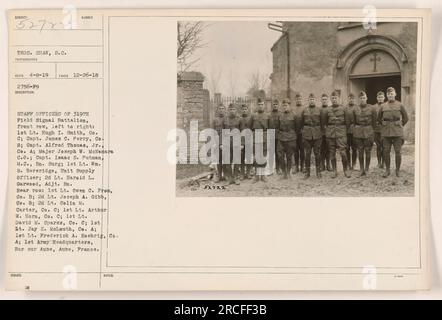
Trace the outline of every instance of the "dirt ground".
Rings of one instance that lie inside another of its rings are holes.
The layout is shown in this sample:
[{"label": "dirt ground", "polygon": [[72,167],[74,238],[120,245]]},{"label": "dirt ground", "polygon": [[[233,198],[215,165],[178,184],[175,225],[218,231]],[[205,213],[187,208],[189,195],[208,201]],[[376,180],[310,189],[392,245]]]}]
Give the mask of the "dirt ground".
[{"label": "dirt ground", "polygon": [[249,196],[270,197],[288,196],[303,197],[327,197],[346,196],[355,197],[378,196],[413,196],[415,187],[414,178],[414,145],[407,144],[402,147],[402,156],[401,177],[396,177],[394,171],[394,155],[392,151],[392,174],[387,178],[382,178],[383,169],[378,169],[374,148],[373,151],[370,171],[366,177],[359,177],[359,165],[351,173],[351,178],[347,178],[343,175],[342,166],[338,158],[338,177],[333,179],[330,172],[322,172],[322,179],[316,178],[313,166],[311,177],[305,181],[301,173],[295,174],[288,180],[284,180],[278,175],[268,176],[268,183],[260,182],[254,183],[252,179],[241,181],[241,185],[228,185],[224,182],[215,183],[211,180],[201,181],[197,183],[191,182],[191,178],[210,170],[208,166],[198,165],[180,165],[177,169],[176,195],[182,197],[245,197]]}]

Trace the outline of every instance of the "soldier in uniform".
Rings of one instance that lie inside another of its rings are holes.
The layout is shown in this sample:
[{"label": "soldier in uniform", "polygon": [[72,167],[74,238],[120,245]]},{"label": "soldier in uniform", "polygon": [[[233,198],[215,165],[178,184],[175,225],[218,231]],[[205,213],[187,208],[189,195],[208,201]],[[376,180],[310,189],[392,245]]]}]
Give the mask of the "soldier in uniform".
[{"label": "soldier in uniform", "polygon": [[304,108],[302,104],[302,96],[298,92],[295,96],[295,106],[293,111],[295,118],[296,131],[297,137],[296,142],[296,146],[294,154],[295,162],[294,173],[298,173],[299,171],[304,172],[305,168],[305,157],[303,143],[302,139],[301,124],[301,115]]},{"label": "soldier in uniform", "polygon": [[[231,137],[229,137],[230,143],[230,156],[227,163],[223,164],[223,169],[225,174],[228,178],[228,184],[240,184],[238,179],[239,173],[239,169],[240,163],[234,157],[236,153],[239,157],[239,161],[241,150],[241,141],[237,141]],[[228,115],[225,119],[225,129],[233,130],[235,129],[240,130],[240,119],[237,114],[236,106],[230,102],[228,110]],[[223,141],[223,152],[228,147],[226,141]]]},{"label": "soldier in uniform", "polygon": [[[381,125],[376,119],[376,122],[374,130],[374,141],[376,145],[376,152],[378,164],[378,168],[384,169],[383,154],[383,150],[381,132]],[[384,92],[380,91],[377,94],[377,104],[373,105],[373,107],[375,110],[376,114],[376,118],[378,118],[378,114],[380,109],[382,105],[385,101],[385,97]]]},{"label": "soldier in uniform", "polygon": [[347,131],[347,144],[346,155],[349,163],[349,167],[351,171],[352,170],[356,163],[357,155],[357,147],[353,140],[353,129],[354,125],[353,120],[353,115],[355,107],[355,97],[353,93],[348,94],[348,104],[346,108],[347,117],[351,119],[351,121],[350,126]]},{"label": "soldier in uniform", "polygon": [[339,95],[335,90],[331,96],[332,106],[327,109],[327,112],[323,113],[324,118],[323,122],[325,125],[328,152],[329,152],[333,170],[332,178],[337,178],[337,169],[336,150],[340,153],[342,161],[344,174],[347,178],[351,177],[348,171],[348,162],[346,154],[347,142],[347,129],[350,125],[350,121],[344,107],[339,104]]},{"label": "soldier in uniform", "polygon": [[[265,174],[265,168],[268,162],[259,160],[257,154],[258,150],[262,149],[262,155],[266,158],[268,157],[267,152],[267,130],[269,126],[269,115],[265,112],[264,101],[259,97],[258,102],[257,112],[252,115],[251,120],[251,128],[254,134],[254,158],[255,174],[255,178],[254,182],[262,181],[267,182]],[[262,140],[257,138],[257,134],[256,130],[260,129],[263,130],[263,135]]]},{"label": "soldier in uniform", "polygon": [[225,107],[223,104],[219,104],[217,110],[217,112],[215,116],[212,124],[212,128],[217,132],[219,139],[218,148],[219,152],[218,154],[217,173],[214,180],[215,182],[219,182],[223,180],[224,180],[223,164],[222,159],[222,131],[225,127]]},{"label": "soldier in uniform", "polygon": [[[372,148],[374,139],[374,129],[377,121],[376,116],[376,112],[372,105],[367,104],[367,96],[365,92],[361,91],[359,95],[359,106],[355,107],[354,112],[354,125],[353,134],[358,150],[358,154],[360,170],[360,176],[364,176],[369,170],[371,155]],[[364,152],[365,154],[365,160],[364,157]]]},{"label": "soldier in uniform", "polygon": [[396,90],[392,87],[387,88],[387,97],[388,101],[381,106],[378,115],[378,120],[381,124],[381,128],[382,142],[384,150],[384,154],[385,172],[382,177],[388,177],[390,174],[390,157],[391,147],[394,146],[396,167],[396,175],[398,178],[400,174],[401,158],[401,148],[404,142],[404,135],[403,128],[408,121],[408,115],[402,103],[396,100]]},{"label": "soldier in uniform", "polygon": [[[331,165],[330,162],[330,158],[327,147],[325,131],[325,127],[323,127],[322,132],[321,153],[321,171],[323,171],[327,168],[327,171],[332,171]],[[329,107],[328,100],[329,99],[327,94],[323,93],[321,97],[322,106],[321,111],[321,113],[327,112],[327,108]]]},{"label": "soldier in uniform", "polygon": [[272,103],[272,109],[269,115],[269,129],[274,129],[275,131],[275,140],[276,138],[275,145],[275,155],[276,153],[275,162],[275,167],[277,174],[281,174],[281,172],[279,160],[277,154],[278,156],[278,136],[279,118],[280,114],[279,109],[279,102],[276,98]]},{"label": "soldier in uniform", "polygon": [[296,148],[297,138],[296,134],[295,119],[294,115],[290,109],[290,101],[286,98],[282,103],[283,111],[280,115],[279,119],[278,142],[277,153],[279,160],[280,165],[282,169],[283,179],[287,179],[290,177],[290,173],[292,165],[292,160],[293,154]]},{"label": "soldier in uniform", "polygon": [[[242,180],[246,179],[250,179],[251,169],[251,159],[247,158],[251,155],[247,155],[246,152],[245,143],[248,141],[244,138],[242,138],[241,157],[241,164],[240,168],[241,174],[241,178]],[[251,117],[249,113],[248,107],[246,104],[242,104],[241,109],[241,115],[239,123],[241,132],[246,129],[251,129]]]},{"label": "soldier in uniform", "polygon": [[323,124],[322,122],[321,111],[323,111],[316,106],[316,100],[314,95],[310,93],[309,98],[309,105],[303,111],[301,115],[301,122],[302,132],[305,154],[305,162],[306,170],[305,174],[304,179],[308,179],[310,176],[311,152],[313,148],[315,160],[317,178],[321,178],[320,161],[320,150],[322,139]]}]

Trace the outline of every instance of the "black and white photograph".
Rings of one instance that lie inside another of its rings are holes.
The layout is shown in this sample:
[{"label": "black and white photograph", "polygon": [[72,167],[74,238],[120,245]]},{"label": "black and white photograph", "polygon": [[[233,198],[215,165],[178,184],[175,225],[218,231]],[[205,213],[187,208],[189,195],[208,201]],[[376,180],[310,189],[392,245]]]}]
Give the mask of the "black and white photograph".
[{"label": "black and white photograph", "polygon": [[416,22],[399,21],[177,21],[177,129],[180,133],[177,149],[176,182],[176,195],[186,197],[409,197],[415,194],[415,161],[419,111],[416,107],[418,56],[418,26]]}]

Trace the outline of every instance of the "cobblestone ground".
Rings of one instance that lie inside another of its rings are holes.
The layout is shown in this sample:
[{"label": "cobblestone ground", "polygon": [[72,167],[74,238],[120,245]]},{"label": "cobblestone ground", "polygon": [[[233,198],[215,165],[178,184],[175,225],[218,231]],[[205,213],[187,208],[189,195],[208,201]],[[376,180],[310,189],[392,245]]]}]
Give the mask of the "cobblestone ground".
[{"label": "cobblestone ground", "polygon": [[[201,181],[197,183],[191,183],[191,176],[185,176],[182,169],[177,176],[176,192],[177,196],[192,197],[212,196],[217,197],[258,197],[268,196],[273,197],[283,196],[306,197],[322,197],[345,196],[356,197],[365,196],[413,196],[415,187],[414,178],[414,145],[403,145],[401,175],[397,178],[394,173],[394,155],[392,151],[392,175],[387,178],[382,178],[383,169],[377,168],[377,160],[373,149],[370,172],[364,177],[359,177],[359,165],[351,173],[351,178],[347,178],[343,175],[342,166],[338,159],[338,177],[333,179],[330,172],[322,172],[322,179],[317,179],[313,167],[310,179],[304,180],[301,173],[295,174],[288,180],[284,180],[278,175],[269,175],[267,183],[261,182],[254,183],[252,179],[241,181],[240,185],[228,185],[224,182],[216,183],[211,180]],[[192,173],[208,171],[208,167],[188,169],[188,173]]]}]

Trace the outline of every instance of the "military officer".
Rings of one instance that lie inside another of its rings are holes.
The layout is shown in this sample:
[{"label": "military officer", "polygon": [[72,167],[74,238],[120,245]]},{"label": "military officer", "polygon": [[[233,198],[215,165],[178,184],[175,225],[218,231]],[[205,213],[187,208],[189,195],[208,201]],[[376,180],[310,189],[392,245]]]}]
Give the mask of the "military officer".
[{"label": "military officer", "polygon": [[[327,171],[332,171],[331,165],[330,162],[330,157],[327,148],[325,131],[325,127],[323,127],[322,132],[321,153],[321,171],[323,171],[327,168]],[[327,108],[329,107],[329,98],[327,94],[323,93],[321,97],[322,106],[321,111],[322,113],[327,112]]]},{"label": "military officer", "polygon": [[342,161],[344,174],[348,179],[350,176],[348,169],[348,162],[346,154],[347,142],[347,129],[350,125],[350,121],[344,107],[339,102],[339,95],[335,90],[331,96],[331,100],[332,104],[323,115],[324,119],[323,122],[325,125],[328,153],[329,151],[333,172],[332,178],[337,178],[337,169],[336,150],[340,153]]},{"label": "military officer", "polygon": [[[248,107],[246,104],[242,104],[241,109],[241,116],[239,122],[240,129],[243,134],[241,150],[241,166],[240,164],[241,178],[242,180],[246,179],[250,179],[251,169],[251,154],[247,154],[245,144],[248,143],[245,132],[246,129],[251,129],[251,117],[249,113]],[[251,134],[248,138],[251,143],[252,139]]]},{"label": "military officer", "polygon": [[350,126],[347,131],[347,144],[346,155],[349,163],[349,167],[351,171],[352,170],[356,163],[357,155],[357,147],[353,140],[353,130],[354,126],[353,119],[353,115],[355,107],[355,97],[353,93],[348,94],[348,104],[346,108],[347,117],[351,119],[351,121]]},{"label": "military officer", "polygon": [[295,118],[294,114],[290,111],[290,101],[286,98],[282,103],[283,112],[280,114],[279,121],[278,140],[277,155],[279,159],[280,166],[282,169],[283,179],[287,179],[290,177],[290,173],[292,165],[292,160],[293,154],[296,148],[297,139],[295,123]]},{"label": "military officer", "polygon": [[303,139],[305,154],[305,163],[306,171],[304,177],[305,180],[310,177],[311,152],[313,148],[315,160],[317,178],[321,178],[320,161],[320,150],[322,139],[322,131],[323,126],[321,114],[321,110],[316,105],[316,100],[314,94],[309,94],[309,103],[307,107],[302,111],[301,118],[302,135]]},{"label": "military officer", "polygon": [[[262,181],[267,183],[267,179],[265,173],[265,168],[267,164],[267,130],[269,126],[269,115],[265,111],[264,101],[259,97],[257,105],[257,112],[252,115],[251,120],[251,127],[254,134],[254,158],[255,174],[255,178],[254,182]],[[260,128],[263,132],[262,138],[258,138],[257,132]]]},{"label": "military officer", "polygon": [[212,128],[217,132],[219,140],[218,143],[218,162],[216,167],[217,169],[217,173],[214,179],[215,182],[219,182],[223,180],[224,180],[223,164],[222,157],[222,130],[225,129],[225,107],[223,104],[219,104],[217,108],[217,111],[212,124]]},{"label": "military officer", "polygon": [[301,123],[301,115],[304,108],[302,104],[302,97],[300,93],[295,94],[295,108],[294,106],[293,111],[295,118],[297,138],[296,141],[296,146],[294,154],[295,162],[294,173],[298,173],[299,171],[304,172],[305,157],[303,144],[302,140]]},{"label": "military officer", "polygon": [[[381,132],[381,125],[376,119],[376,122],[374,130],[374,141],[376,145],[376,153],[377,157],[378,167],[379,168],[383,169],[384,165],[383,156],[383,150]],[[377,94],[377,102],[373,107],[375,110],[376,114],[376,118],[378,118],[378,114],[382,105],[385,101],[385,96],[383,91],[379,91]]]},{"label": "military officer", "polygon": [[[372,105],[367,104],[367,96],[365,92],[361,91],[359,95],[359,105],[354,110],[354,122],[353,137],[357,146],[360,170],[360,177],[365,176],[369,169],[371,154],[374,138],[374,130],[376,123],[376,112]],[[364,152],[365,154],[365,160],[364,157]]]},{"label": "military officer", "polygon": [[[239,173],[239,162],[241,151],[241,141],[237,141],[230,136],[229,141],[230,146],[227,145],[227,141],[223,141],[223,153],[228,146],[230,149],[230,156],[227,162],[223,164],[223,169],[228,179],[228,184],[235,184],[239,185],[240,183],[238,179]],[[233,130],[235,129],[240,130],[240,119],[237,114],[236,106],[232,103],[230,103],[228,109],[228,115],[225,119],[225,129]],[[239,158],[237,161],[235,158],[235,153]]]},{"label": "military officer", "polygon": [[409,120],[407,112],[402,103],[396,100],[396,91],[392,86],[387,89],[387,100],[380,108],[378,115],[378,120],[381,124],[381,128],[382,142],[384,150],[384,154],[385,172],[382,177],[388,177],[390,174],[390,157],[391,147],[394,146],[396,169],[396,176],[400,177],[401,155],[401,148],[404,142],[404,135],[403,128]]},{"label": "military officer", "polygon": [[275,131],[275,140],[276,138],[275,145],[275,152],[276,156],[275,159],[275,167],[277,174],[281,174],[280,166],[278,156],[277,157],[278,151],[278,136],[279,118],[280,114],[279,109],[279,101],[275,98],[272,103],[272,109],[269,115],[269,129],[274,129]]}]

